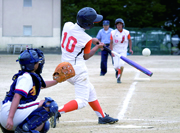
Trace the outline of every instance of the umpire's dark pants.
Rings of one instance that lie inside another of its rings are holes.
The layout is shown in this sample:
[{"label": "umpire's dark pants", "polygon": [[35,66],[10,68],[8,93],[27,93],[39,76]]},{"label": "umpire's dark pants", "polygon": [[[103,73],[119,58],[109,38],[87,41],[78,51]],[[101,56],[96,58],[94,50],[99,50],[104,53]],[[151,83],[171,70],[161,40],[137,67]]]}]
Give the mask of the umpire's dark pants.
[{"label": "umpire's dark pants", "polygon": [[[111,53],[105,50],[102,50],[101,53],[101,66],[100,64],[101,69],[101,73],[99,74],[104,75],[107,73],[107,65],[108,55],[109,53],[111,57]],[[109,47],[109,45],[106,45],[106,47]],[[112,60],[112,57],[111,58]],[[112,63],[113,63],[113,62],[112,61]]]}]

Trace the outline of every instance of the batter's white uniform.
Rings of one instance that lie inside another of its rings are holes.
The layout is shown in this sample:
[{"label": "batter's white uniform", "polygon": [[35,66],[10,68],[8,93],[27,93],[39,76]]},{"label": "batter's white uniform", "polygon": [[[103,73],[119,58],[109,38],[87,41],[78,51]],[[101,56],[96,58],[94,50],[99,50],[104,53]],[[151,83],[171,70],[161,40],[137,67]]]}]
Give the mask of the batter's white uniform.
[{"label": "batter's white uniform", "polygon": [[74,24],[71,22],[66,22],[63,28],[61,45],[62,55],[62,62],[67,61],[65,62],[70,62],[73,66],[75,70],[76,75],[68,80],[68,82],[69,82],[75,86],[75,92],[76,100],[78,104],[78,109],[84,107],[90,102],[97,100],[96,93],[93,85],[90,83],[88,75],[88,71],[86,66],[84,58],[83,59],[85,45],[92,39],[86,32],[85,34],[85,29],[81,28],[77,23],[75,24]]},{"label": "batter's white uniform", "polygon": [[[39,102],[35,101],[33,102],[32,102],[25,104],[19,104],[14,116],[13,121],[13,132],[17,126],[26,118],[28,117],[31,112],[38,108]],[[24,74],[18,77],[16,86],[15,88],[24,92],[28,94],[31,89],[32,92],[33,88],[32,90],[33,86],[33,83],[31,75],[28,73],[24,73]],[[1,125],[5,128],[5,126],[6,126],[9,113],[11,105],[12,102],[9,101],[3,104],[2,102],[0,113],[0,121]]]},{"label": "batter's white uniform", "polygon": [[[128,30],[124,29],[121,31],[123,32],[121,32],[116,29],[112,31],[111,32],[111,38],[109,39],[113,40],[113,51],[114,51],[119,54],[121,54],[121,55],[126,57],[127,56],[128,40],[129,38],[130,40],[130,35]],[[117,56],[115,56],[113,57],[114,65],[114,69],[120,69],[121,66],[124,66],[124,63],[126,63]]]}]

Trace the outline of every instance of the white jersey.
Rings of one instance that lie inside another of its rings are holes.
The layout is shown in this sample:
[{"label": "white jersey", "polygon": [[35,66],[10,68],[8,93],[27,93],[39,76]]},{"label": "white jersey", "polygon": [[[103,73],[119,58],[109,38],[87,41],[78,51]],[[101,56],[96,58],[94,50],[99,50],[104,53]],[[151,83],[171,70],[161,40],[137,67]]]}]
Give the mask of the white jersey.
[{"label": "white jersey", "polygon": [[88,71],[86,66],[85,61],[83,57],[84,53],[84,49],[87,43],[91,40],[92,40],[92,37],[88,35],[85,31],[86,30],[82,28],[77,24],[78,23],[74,24],[71,22],[66,22],[63,28],[62,35],[61,47],[62,53],[62,62],[68,62],[72,64],[76,74],[75,76],[67,80],[69,82],[75,86],[76,102],[77,100],[78,105],[78,109],[82,108],[86,104],[83,102],[87,101],[89,102],[94,101],[97,99],[94,87],[90,82],[89,80]]},{"label": "white jersey", "polygon": [[84,49],[86,44],[93,38],[86,33],[85,34],[85,29],[81,28],[77,23],[75,24],[74,24],[71,22],[66,22],[63,28],[62,35],[61,45],[62,55],[62,62],[67,61],[65,62],[69,62],[73,65],[77,64],[75,65],[81,64],[85,62],[83,57],[84,53],[83,49]]},{"label": "white jersey", "polygon": [[118,31],[116,28],[115,30],[111,31],[111,36],[113,40],[113,51],[117,52],[117,53],[126,51],[127,52],[128,43],[128,39],[129,31],[125,29],[122,30],[122,32]]}]

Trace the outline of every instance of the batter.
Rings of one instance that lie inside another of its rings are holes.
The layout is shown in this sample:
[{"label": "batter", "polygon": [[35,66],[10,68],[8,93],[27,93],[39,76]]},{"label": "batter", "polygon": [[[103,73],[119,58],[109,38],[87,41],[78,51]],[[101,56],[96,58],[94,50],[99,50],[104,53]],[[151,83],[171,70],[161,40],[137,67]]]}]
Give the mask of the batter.
[{"label": "batter", "polygon": [[[100,44],[94,46],[91,50],[91,44],[98,44],[96,43],[100,41],[96,38],[93,38],[88,35],[85,31],[86,29],[90,29],[95,25],[93,24],[99,22],[103,19],[103,15],[98,15],[94,9],[89,7],[85,7],[80,10],[77,15],[77,23],[73,24],[72,22],[66,22],[63,28],[62,35],[61,49],[62,51],[62,62],[67,61],[65,62],[70,62],[73,66],[75,70],[76,75],[67,81],[74,85],[75,89],[75,99],[70,101],[58,109],[59,113],[57,116],[60,116],[61,114],[80,109],[84,107],[89,104],[99,118],[98,124],[104,124],[108,123],[112,124],[118,121],[118,119],[115,119],[104,113],[97,99],[96,92],[94,88],[94,87],[89,80],[88,72],[86,67],[85,60],[86,60],[93,56],[95,53],[99,48],[103,48],[104,44],[100,42]],[[52,118],[51,121],[51,126],[54,127],[56,126],[56,118]]]}]

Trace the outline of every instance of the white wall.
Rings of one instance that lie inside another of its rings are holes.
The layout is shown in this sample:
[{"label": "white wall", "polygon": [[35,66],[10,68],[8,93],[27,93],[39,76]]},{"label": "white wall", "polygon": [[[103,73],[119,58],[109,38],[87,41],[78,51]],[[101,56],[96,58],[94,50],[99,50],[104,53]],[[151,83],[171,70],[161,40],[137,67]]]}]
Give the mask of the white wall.
[{"label": "white wall", "polygon": [[[61,13],[60,14],[61,9],[60,8],[61,0],[37,0],[39,1],[31,0],[34,2],[39,2],[33,4],[38,4],[35,6],[29,7],[33,9],[23,9],[25,7],[22,7],[23,0],[0,0],[0,51],[6,51],[7,49],[7,44],[33,44],[33,48],[39,48],[42,46],[45,48],[59,47],[60,45],[60,33],[61,29],[60,25]],[[21,28],[28,23],[33,26],[34,24],[34,31],[32,31],[32,36],[23,36],[23,31],[18,27],[22,27]],[[41,3],[45,4],[43,3],[46,2],[46,4],[45,8],[50,11],[52,12],[47,14],[45,9],[40,10],[42,13],[42,16],[40,12],[39,12],[37,5],[41,5]],[[16,11],[12,5],[15,3],[21,5],[19,6],[15,5],[19,8],[23,8],[21,9],[17,9]],[[26,14],[30,16],[28,17],[23,17],[27,15]],[[17,19],[13,16],[18,16]],[[18,15],[15,13],[13,13],[17,11]],[[12,11],[9,9],[13,8],[13,10]],[[30,10],[32,11],[27,11]]]}]

